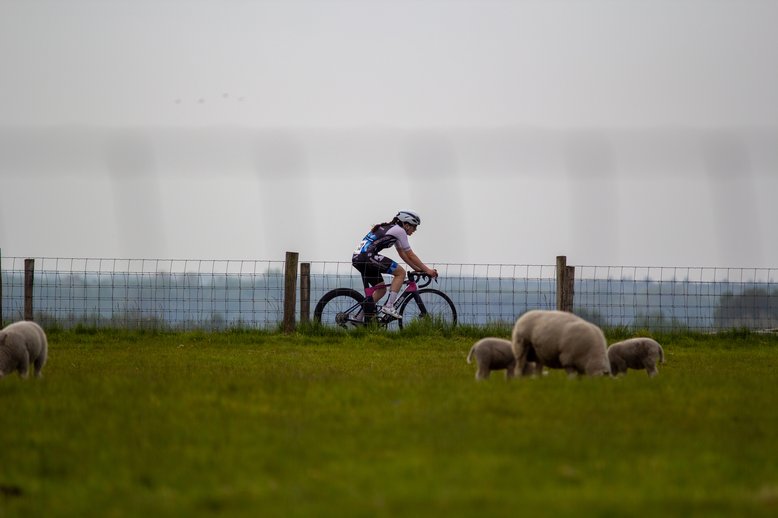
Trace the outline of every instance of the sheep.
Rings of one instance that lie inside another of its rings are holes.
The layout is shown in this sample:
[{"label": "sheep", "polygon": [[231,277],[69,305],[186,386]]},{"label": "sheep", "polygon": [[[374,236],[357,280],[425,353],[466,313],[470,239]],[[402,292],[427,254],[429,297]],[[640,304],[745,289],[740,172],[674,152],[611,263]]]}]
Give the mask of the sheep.
[{"label": "sheep", "polygon": [[584,373],[591,377],[612,374],[607,354],[607,342],[600,328],[571,313],[559,311],[541,310],[532,310],[521,316],[515,323],[512,334],[512,348],[517,362],[515,369],[519,378],[527,363],[534,360],[540,370],[544,366],[557,369],[564,369],[570,379]]},{"label": "sheep", "polygon": [[16,370],[21,378],[27,378],[30,365],[34,364],[34,374],[37,378],[42,376],[42,369],[47,359],[47,350],[48,346],[45,333],[39,325],[30,321],[21,321],[9,325],[0,331],[0,379]]},{"label": "sheep", "polygon": [[[505,369],[505,379],[512,379],[515,375],[515,368],[516,362],[511,345],[510,341],[498,338],[489,337],[480,340],[473,345],[467,357],[467,362],[471,363],[474,356],[478,367],[475,376],[477,380],[488,379],[492,370],[500,370]],[[536,371],[534,363],[528,362],[523,373],[525,375],[534,375]]]},{"label": "sheep", "polygon": [[607,351],[613,375],[626,375],[628,368],[635,369],[645,369],[649,377],[651,378],[659,374],[656,365],[658,359],[660,364],[665,364],[663,349],[660,344],[651,338],[643,337],[637,337],[612,344]]}]

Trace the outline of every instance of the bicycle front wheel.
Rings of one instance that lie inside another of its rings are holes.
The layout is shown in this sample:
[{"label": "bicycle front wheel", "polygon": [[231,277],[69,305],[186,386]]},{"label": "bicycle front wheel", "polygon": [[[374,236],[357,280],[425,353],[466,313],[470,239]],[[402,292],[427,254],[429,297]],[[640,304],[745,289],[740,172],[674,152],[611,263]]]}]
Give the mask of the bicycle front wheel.
[{"label": "bicycle front wheel", "polygon": [[417,323],[425,325],[429,325],[447,327],[452,327],[456,325],[457,321],[457,314],[455,306],[449,297],[444,293],[434,289],[421,289],[414,293],[405,300],[399,310],[403,318],[398,321],[400,328]]},{"label": "bicycle front wheel", "polygon": [[358,312],[364,296],[355,290],[346,288],[337,288],[327,293],[320,299],[315,308],[314,313],[314,323],[326,325],[334,325],[345,328],[347,327],[348,319],[354,317]]}]

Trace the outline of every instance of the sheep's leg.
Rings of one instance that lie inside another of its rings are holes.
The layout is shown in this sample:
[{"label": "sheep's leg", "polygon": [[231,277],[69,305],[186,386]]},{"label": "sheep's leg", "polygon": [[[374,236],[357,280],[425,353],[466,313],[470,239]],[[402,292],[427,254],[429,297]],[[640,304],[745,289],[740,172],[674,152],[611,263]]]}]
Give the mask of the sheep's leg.
[{"label": "sheep's leg", "polygon": [[25,352],[25,353],[21,355],[21,358],[17,367],[17,371],[20,377],[24,379],[28,377],[30,362],[29,358],[29,354]]},{"label": "sheep's leg", "polygon": [[34,375],[39,378],[42,377],[42,369],[46,361],[47,355],[45,352],[41,352],[34,362]]},{"label": "sheep's leg", "polygon": [[658,374],[658,370],[655,364],[654,365],[653,363],[646,366],[646,370],[649,377],[650,378],[652,378]]},{"label": "sheep's leg", "polygon": [[619,358],[611,361],[611,371],[614,376],[626,375],[627,369],[626,363],[623,359]]},{"label": "sheep's leg", "polygon": [[574,361],[569,353],[561,353],[558,359],[563,368],[567,374],[570,379],[575,378],[578,374],[578,370],[575,365]]},{"label": "sheep's leg", "polygon": [[482,380],[489,379],[490,377],[490,369],[486,366],[479,362],[478,364],[478,368],[476,374],[476,380]]},{"label": "sheep's leg", "polygon": [[532,362],[528,361],[525,366],[522,373],[523,377],[529,376],[534,378],[542,372],[542,366],[537,362]]},{"label": "sheep's leg", "polygon": [[513,379],[516,377],[516,367],[517,363],[514,359],[514,361],[508,364],[505,370],[505,378],[506,380]]},{"label": "sheep's leg", "polygon": [[516,362],[514,370],[516,378],[521,378],[528,362],[527,358],[529,353],[531,349],[531,344],[525,339],[520,339],[518,342],[518,346],[520,353],[516,358]]}]

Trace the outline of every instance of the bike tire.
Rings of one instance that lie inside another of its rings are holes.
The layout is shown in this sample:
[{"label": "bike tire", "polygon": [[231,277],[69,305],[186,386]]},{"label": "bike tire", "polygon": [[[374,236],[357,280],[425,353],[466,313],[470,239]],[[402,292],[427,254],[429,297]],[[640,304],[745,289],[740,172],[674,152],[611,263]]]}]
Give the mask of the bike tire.
[{"label": "bike tire", "polygon": [[365,296],[355,290],[347,288],[338,288],[326,293],[318,302],[314,310],[313,320],[316,324],[340,326],[345,328],[347,326],[338,324],[336,320],[337,314],[345,311],[364,300]]},{"label": "bike tire", "polygon": [[399,310],[403,318],[397,321],[401,330],[406,325],[422,320],[430,321],[434,325],[448,326],[452,327],[457,325],[457,313],[454,304],[448,296],[442,292],[434,289],[421,289],[414,293],[405,300]]}]

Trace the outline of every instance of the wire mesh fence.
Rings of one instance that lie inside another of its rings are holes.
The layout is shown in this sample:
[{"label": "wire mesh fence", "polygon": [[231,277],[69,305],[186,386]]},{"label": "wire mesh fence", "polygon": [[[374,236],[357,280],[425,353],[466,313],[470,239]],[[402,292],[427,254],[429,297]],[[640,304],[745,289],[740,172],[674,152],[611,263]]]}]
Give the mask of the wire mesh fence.
[{"label": "wire mesh fence", "polygon": [[[34,319],[43,325],[67,328],[77,326],[167,330],[266,328],[279,325],[283,321],[284,261],[35,258],[33,294]],[[775,269],[676,267],[575,266],[573,312],[601,326],[664,330],[685,329],[705,331],[735,328],[765,330],[778,328],[778,287]],[[456,305],[459,323],[477,325],[512,322],[529,309],[556,309],[557,274],[555,265],[463,264],[433,264],[441,276],[433,287],[447,294]],[[346,287],[362,292],[362,279],[348,262],[310,261],[310,299],[313,306],[330,289]],[[1,264],[2,318],[5,323],[24,318],[24,258],[4,257]]]},{"label": "wire mesh fence", "polygon": [[[33,295],[34,319],[45,326],[73,327],[78,325],[138,329],[223,329],[230,325],[252,327],[264,326],[281,321],[283,301],[283,261],[147,260],[35,258]],[[2,283],[3,287],[2,314],[4,321],[20,320],[23,315],[24,258],[3,258]]]},{"label": "wire mesh fence", "polygon": [[599,325],[652,329],[686,329],[706,331],[739,328],[758,330],[774,330],[778,325],[778,285],[776,281],[776,269],[664,267],[618,267],[576,266],[575,295],[575,312]]}]

